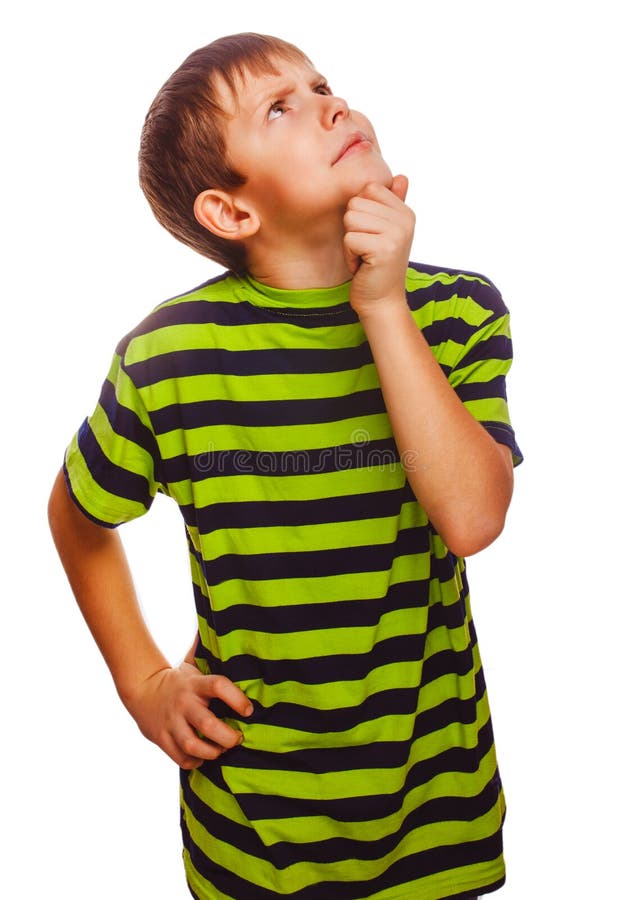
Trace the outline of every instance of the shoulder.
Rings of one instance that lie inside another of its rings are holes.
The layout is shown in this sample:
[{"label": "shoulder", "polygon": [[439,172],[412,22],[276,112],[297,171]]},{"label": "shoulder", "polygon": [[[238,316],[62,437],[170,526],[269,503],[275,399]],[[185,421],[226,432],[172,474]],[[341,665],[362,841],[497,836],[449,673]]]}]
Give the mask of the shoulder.
[{"label": "shoulder", "polygon": [[166,342],[167,335],[179,337],[184,326],[195,326],[219,321],[223,313],[223,304],[231,305],[237,301],[239,279],[229,271],[222,274],[215,277],[186,292],[176,295],[158,304],[150,313],[122,338],[117,347],[117,352],[121,357],[130,361],[136,352],[144,355],[148,345],[154,345],[154,335]]},{"label": "shoulder", "polygon": [[491,318],[497,318],[508,314],[508,310],[498,289],[490,278],[476,272],[415,262],[410,262],[406,273],[405,284],[408,303],[414,313],[427,309],[430,317],[455,317],[462,318],[466,313],[471,320],[476,316],[479,325]]},{"label": "shoulder", "polygon": [[248,308],[239,278],[231,272],[226,272],[188,291],[170,298],[157,306],[117,343],[115,354],[115,366],[123,370],[138,389],[160,381],[191,373],[197,356],[216,345],[215,330],[218,326],[242,324],[248,317]]}]

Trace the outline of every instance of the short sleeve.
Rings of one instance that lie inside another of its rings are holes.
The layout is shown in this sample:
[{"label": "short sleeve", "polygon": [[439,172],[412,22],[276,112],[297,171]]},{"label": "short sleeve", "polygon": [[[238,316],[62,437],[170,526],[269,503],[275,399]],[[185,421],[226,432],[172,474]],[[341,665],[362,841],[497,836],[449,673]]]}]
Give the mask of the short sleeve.
[{"label": "short sleeve", "polygon": [[85,514],[100,525],[113,527],[142,515],[149,509],[156,493],[161,486],[158,478],[159,454],[157,443],[149,417],[138,391],[124,367],[121,355],[117,351],[101,391],[98,403],[92,415],[85,420],[67,448],[64,463],[64,473],[71,496]]},{"label": "short sleeve", "polygon": [[517,444],[509,413],[506,386],[506,377],[511,366],[513,354],[510,326],[510,315],[497,289],[491,284],[480,284],[478,300],[470,298],[463,302],[475,304],[479,311],[478,316],[470,316],[471,320],[483,318],[476,326],[472,326],[455,347],[458,351],[448,375],[450,383],[465,406],[497,442],[507,445],[512,450],[514,466],[523,461],[523,456]]}]

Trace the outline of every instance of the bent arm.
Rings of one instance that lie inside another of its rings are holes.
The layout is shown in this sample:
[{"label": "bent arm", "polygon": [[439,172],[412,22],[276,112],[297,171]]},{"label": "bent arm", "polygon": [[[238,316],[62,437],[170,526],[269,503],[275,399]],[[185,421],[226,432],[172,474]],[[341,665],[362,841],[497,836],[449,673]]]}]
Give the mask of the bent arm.
[{"label": "bent arm", "polygon": [[371,304],[360,317],[368,339],[379,376],[382,391],[397,446],[411,487],[438,532],[450,550],[459,556],[468,556],[488,546],[502,531],[513,488],[512,454],[509,448],[497,443],[465,407],[448,381],[405,303],[403,291],[385,303]]},{"label": "bent arm", "polygon": [[122,542],[116,530],[97,525],[81,512],[71,498],[61,470],[56,478],[49,501],[48,512],[51,531],[62,563],[79,607],[108,666],[121,699],[127,705],[140,685],[157,672],[169,667],[169,663],[153,640],[142,615]]},{"label": "bent arm", "polygon": [[192,663],[198,640],[198,635],[184,662],[173,669],[154,641],[142,616],[122,543],[116,531],[97,525],[83,515],[69,495],[63,472],[59,472],[49,500],[49,521],[57,549],[79,606],[109,668],[121,699],[144,735],[158,745],[179,765],[187,769],[194,768],[236,746],[242,739],[241,733],[214,715],[209,709],[211,699],[217,697],[241,715],[248,716],[254,710],[244,693],[228,679],[219,675],[202,675]]},{"label": "bent arm", "polygon": [[404,278],[416,218],[404,203],[408,183],[404,175],[395,176],[390,187],[371,183],[350,200],[344,218],[344,256],[353,273],[349,299],[364,327],[380,380],[381,389],[400,456],[411,488],[448,548],[458,556],[468,556],[491,544],[502,529],[512,492],[513,479],[511,451],[497,443],[465,407],[442,371],[413,317],[405,299]]}]

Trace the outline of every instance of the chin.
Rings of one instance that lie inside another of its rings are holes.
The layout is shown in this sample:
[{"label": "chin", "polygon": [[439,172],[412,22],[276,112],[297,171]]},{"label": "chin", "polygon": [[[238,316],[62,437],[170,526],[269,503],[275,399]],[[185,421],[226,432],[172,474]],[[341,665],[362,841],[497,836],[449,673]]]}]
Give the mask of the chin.
[{"label": "chin", "polygon": [[374,165],[368,165],[362,168],[357,180],[358,184],[354,192],[355,194],[362,190],[366,185],[372,182],[379,183],[386,187],[390,188],[393,181],[393,174],[383,159],[374,161]]}]

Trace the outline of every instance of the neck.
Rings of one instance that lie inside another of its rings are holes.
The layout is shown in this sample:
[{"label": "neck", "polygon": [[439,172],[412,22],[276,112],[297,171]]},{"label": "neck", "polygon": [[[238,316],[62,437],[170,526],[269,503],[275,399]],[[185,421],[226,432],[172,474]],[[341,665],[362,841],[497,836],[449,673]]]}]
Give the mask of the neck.
[{"label": "neck", "polygon": [[321,236],[303,235],[274,236],[259,232],[255,241],[247,245],[248,270],[253,278],[270,286],[282,289],[298,290],[331,287],[350,281],[352,274],[346,264],[343,251],[343,228],[341,220],[337,228],[321,230]]}]

